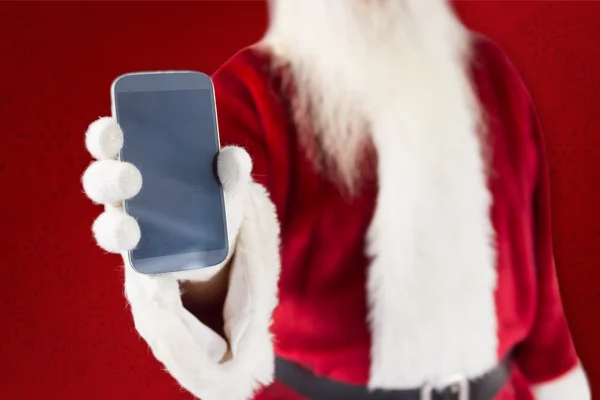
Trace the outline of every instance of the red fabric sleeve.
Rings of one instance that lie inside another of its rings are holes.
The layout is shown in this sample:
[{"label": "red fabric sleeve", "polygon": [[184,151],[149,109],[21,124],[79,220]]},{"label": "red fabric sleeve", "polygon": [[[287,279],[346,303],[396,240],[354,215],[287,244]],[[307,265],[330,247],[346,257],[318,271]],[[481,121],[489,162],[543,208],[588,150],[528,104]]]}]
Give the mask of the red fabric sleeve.
[{"label": "red fabric sleeve", "polygon": [[221,146],[235,145],[244,148],[250,155],[253,163],[252,176],[255,182],[265,187],[272,201],[275,205],[280,223],[284,218],[293,166],[295,161],[296,137],[290,126],[290,120],[287,106],[281,95],[280,76],[273,68],[271,57],[267,50],[250,47],[242,50],[225,63],[213,76],[217,109]]},{"label": "red fabric sleeve", "polygon": [[264,139],[264,134],[255,100],[250,89],[250,82],[257,77],[257,72],[251,63],[246,62],[249,50],[244,50],[229,60],[214,74],[212,78],[215,89],[219,131],[221,146],[238,146],[243,148],[250,154],[253,164],[252,176],[256,182],[268,187],[267,148]]},{"label": "red fabric sleeve", "polygon": [[530,98],[529,109],[533,134],[537,149],[537,180],[533,199],[534,241],[537,275],[537,308],[533,325],[527,337],[518,347],[515,354],[516,360],[525,376],[534,384],[545,382],[558,377],[567,372],[578,364],[578,360],[566,318],[564,314],[556,271],[553,250],[549,181],[544,141],[538,116]]},{"label": "red fabric sleeve", "polygon": [[491,74],[495,91],[500,97],[499,103],[504,104],[508,114],[503,117],[518,122],[509,129],[517,130],[511,137],[511,146],[519,146],[521,156],[527,159],[518,161],[522,165],[531,189],[531,208],[522,215],[530,218],[532,237],[531,244],[533,253],[535,273],[535,311],[527,335],[514,350],[515,361],[530,383],[535,384],[546,382],[562,375],[577,365],[578,360],[566,318],[564,314],[555,265],[553,250],[549,180],[545,144],[540,122],[531,96],[519,73],[502,49],[486,37],[478,38],[479,51],[483,56],[483,65]]}]

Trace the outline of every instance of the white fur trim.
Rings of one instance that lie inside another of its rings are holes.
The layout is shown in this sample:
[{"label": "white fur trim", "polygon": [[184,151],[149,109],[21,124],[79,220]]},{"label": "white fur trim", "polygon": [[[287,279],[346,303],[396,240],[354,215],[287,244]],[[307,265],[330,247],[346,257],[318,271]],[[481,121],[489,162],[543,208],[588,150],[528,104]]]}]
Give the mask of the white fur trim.
[{"label": "white fur trim", "polygon": [[496,268],[495,234],[490,217],[491,201],[479,138],[476,130],[478,122],[470,84],[457,61],[444,57],[429,59],[415,55],[414,69],[405,68],[396,81],[405,88],[397,90],[401,95],[381,100],[389,102],[373,118],[373,137],[378,156],[379,191],[375,213],[368,234],[368,253],[372,258],[368,279],[368,289],[372,337],[370,386],[374,388],[410,388],[440,381],[456,373],[475,379],[497,365],[497,321],[495,300]]},{"label": "white fur trim", "polygon": [[178,282],[174,275],[152,276],[141,275],[126,266],[126,294],[130,304],[136,328],[151,348],[155,356],[184,388],[203,400],[243,400],[251,398],[256,389],[273,381],[274,357],[270,328],[272,312],[277,302],[277,284],[280,270],[279,247],[279,227],[274,208],[264,188],[252,182],[244,199],[244,213],[233,258],[229,289],[224,311],[225,329],[231,343],[231,348],[229,352],[224,341],[185,310],[181,302]]},{"label": "white fur trim", "polygon": [[591,400],[591,393],[588,381],[584,370],[581,365],[577,365],[576,367],[558,378],[546,383],[536,385],[533,387],[534,397],[537,400]]},{"label": "white fur trim", "polygon": [[437,137],[413,135],[407,141],[391,138],[410,130],[411,118],[407,116],[405,129],[398,125],[397,111],[407,107],[393,107],[390,126],[383,115],[375,129],[379,163],[379,195],[375,214],[370,228],[368,253],[373,257],[368,279],[371,330],[373,338],[370,385],[378,388],[418,387],[429,381],[435,382],[458,372],[472,378],[485,373],[497,363],[497,339],[494,291],[496,283],[495,258],[492,227],[489,215],[491,196],[488,192],[477,140],[470,132],[442,128]]}]

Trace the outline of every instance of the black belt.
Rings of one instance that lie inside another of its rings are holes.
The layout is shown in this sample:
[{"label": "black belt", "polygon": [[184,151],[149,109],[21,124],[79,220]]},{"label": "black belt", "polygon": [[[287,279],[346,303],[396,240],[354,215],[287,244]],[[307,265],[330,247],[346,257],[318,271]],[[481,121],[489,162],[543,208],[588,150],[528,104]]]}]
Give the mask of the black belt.
[{"label": "black belt", "polygon": [[469,380],[459,377],[450,377],[445,383],[445,389],[439,391],[427,386],[416,389],[386,390],[370,390],[366,387],[347,384],[316,376],[309,370],[297,364],[280,358],[276,358],[275,365],[275,377],[282,383],[299,394],[311,400],[335,400],[339,399],[350,400],[492,400],[500,391],[509,379],[510,373],[510,363],[507,358],[492,370],[476,380]]}]

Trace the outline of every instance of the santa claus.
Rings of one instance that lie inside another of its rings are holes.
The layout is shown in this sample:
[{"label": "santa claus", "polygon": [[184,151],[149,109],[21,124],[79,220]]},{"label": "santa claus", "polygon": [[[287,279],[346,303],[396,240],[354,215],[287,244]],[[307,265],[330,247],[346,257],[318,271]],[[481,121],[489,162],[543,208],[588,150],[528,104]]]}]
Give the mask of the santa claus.
[{"label": "santa claus", "polygon": [[[218,159],[218,172],[225,190],[232,253],[224,264],[203,270],[155,276],[141,275],[125,267],[125,290],[137,329],[160,362],[185,389],[204,400],[283,399],[325,399],[590,400],[590,392],[562,310],[553,257],[548,186],[542,136],[532,100],[508,58],[490,40],[470,32],[460,23],[447,0],[272,0],[270,28],[262,41],[237,53],[214,74],[221,141],[225,145]],[[105,117],[91,124],[86,137],[88,150],[97,158],[82,178],[87,194],[107,207],[92,226],[97,243],[104,249],[119,254],[135,246],[141,234],[135,221],[121,210],[119,202],[135,195],[142,181],[134,166],[114,160],[122,142],[121,131],[113,120]]]}]

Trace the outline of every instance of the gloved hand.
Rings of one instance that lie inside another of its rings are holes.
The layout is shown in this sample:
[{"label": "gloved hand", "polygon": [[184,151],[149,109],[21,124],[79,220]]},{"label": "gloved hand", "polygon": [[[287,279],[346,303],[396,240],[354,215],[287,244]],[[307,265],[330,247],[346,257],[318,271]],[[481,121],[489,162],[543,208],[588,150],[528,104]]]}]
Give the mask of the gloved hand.
[{"label": "gloved hand", "polygon": [[[155,356],[181,385],[195,396],[204,400],[248,400],[260,386],[269,384],[273,380],[274,356],[270,325],[273,310],[277,303],[277,285],[280,269],[279,242],[279,226],[275,209],[265,188],[251,180],[252,163],[246,151],[237,147],[225,147],[218,156],[218,175],[224,188],[230,253],[224,264],[198,270],[156,275],[138,274],[129,264],[127,257],[123,257],[125,264],[125,294],[129,302],[136,329],[149,346]],[[83,176],[83,186],[90,199],[106,208],[93,224],[93,233],[99,246],[110,252],[123,254],[136,245],[141,237],[138,223],[123,211],[122,202],[138,194],[144,179],[134,165],[114,160],[123,144],[123,133],[113,118],[101,118],[90,125],[86,135],[86,147],[97,160],[88,167]],[[228,261],[231,266],[228,277],[228,287],[223,311],[225,339],[201,322],[182,305],[179,281],[202,281],[211,286],[213,281],[208,282]]]},{"label": "gloved hand", "polygon": [[[168,317],[184,325],[195,340],[205,348],[210,359],[219,363],[227,353],[228,345],[224,339],[199,321],[182,306],[178,280],[207,281],[217,273],[229,259],[219,265],[198,270],[150,276],[137,273],[128,264],[127,251],[135,247],[140,239],[140,229],[135,219],[124,213],[122,201],[134,197],[139,191],[143,183],[143,178],[139,170],[132,164],[115,159],[123,144],[123,133],[114,118],[100,118],[89,126],[86,136],[86,147],[97,161],[93,162],[84,173],[82,180],[85,192],[92,201],[105,206],[105,211],[94,221],[92,230],[98,245],[108,252],[122,254],[126,267],[125,282],[126,294],[131,304],[137,329],[144,338],[150,341],[159,336],[156,332],[155,316],[146,313],[173,313]],[[224,189],[230,253],[233,252],[244,213],[244,203],[251,180],[250,174],[252,165],[248,152],[238,147],[225,147],[217,157],[218,175]],[[238,322],[245,314],[236,311],[247,309],[244,287],[236,287],[235,297],[229,296],[225,313],[231,317],[226,322],[226,328],[233,350],[247,323]],[[152,350],[160,352],[160,344]],[[232,277],[237,273],[232,270]],[[144,310],[137,314],[136,310]]]}]

